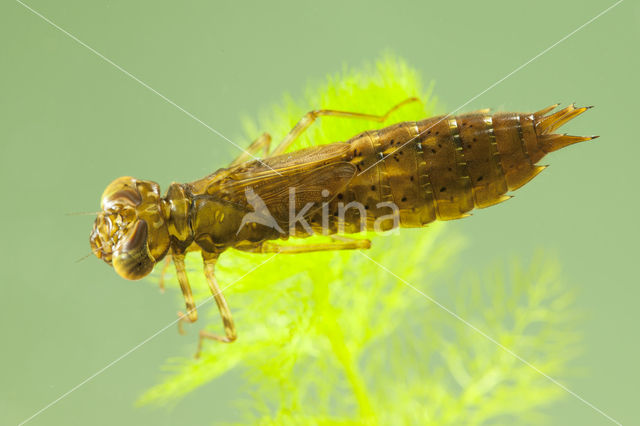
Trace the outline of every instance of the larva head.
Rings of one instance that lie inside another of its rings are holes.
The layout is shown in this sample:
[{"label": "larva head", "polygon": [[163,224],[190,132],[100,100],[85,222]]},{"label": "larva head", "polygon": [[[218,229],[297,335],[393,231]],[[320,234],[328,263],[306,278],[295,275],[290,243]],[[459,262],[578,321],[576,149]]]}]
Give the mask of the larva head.
[{"label": "larva head", "polygon": [[141,180],[130,177],[120,177],[107,186],[102,196],[101,204],[102,210],[96,218],[90,237],[90,244],[95,255],[114,267],[115,271],[124,278],[134,280],[144,277],[152,270],[155,263],[167,253],[170,243],[170,238],[158,185],[154,182]]}]

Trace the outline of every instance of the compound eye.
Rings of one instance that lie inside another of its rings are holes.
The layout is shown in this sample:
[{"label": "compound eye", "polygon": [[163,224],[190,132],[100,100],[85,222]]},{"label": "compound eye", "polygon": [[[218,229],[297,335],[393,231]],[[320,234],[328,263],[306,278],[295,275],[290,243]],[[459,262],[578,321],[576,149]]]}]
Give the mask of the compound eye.
[{"label": "compound eye", "polygon": [[114,268],[118,274],[124,278],[131,280],[135,280],[140,279],[150,273],[154,266],[155,260],[150,252],[148,242],[148,227],[147,222],[143,220],[139,220],[126,234],[118,243],[113,253],[112,262]]},{"label": "compound eye", "polygon": [[103,210],[113,210],[114,208],[126,206],[135,207],[139,205],[142,201],[142,197],[136,186],[136,178],[126,176],[124,177],[120,177],[109,184],[103,193],[101,204]]}]

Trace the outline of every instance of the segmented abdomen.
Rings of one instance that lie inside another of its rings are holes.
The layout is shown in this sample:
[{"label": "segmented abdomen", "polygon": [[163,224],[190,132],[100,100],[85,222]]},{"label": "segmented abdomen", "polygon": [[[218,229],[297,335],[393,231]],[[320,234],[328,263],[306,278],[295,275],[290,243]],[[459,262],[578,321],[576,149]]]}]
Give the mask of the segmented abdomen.
[{"label": "segmented abdomen", "polygon": [[[363,204],[367,211],[367,228],[372,230],[376,218],[390,214],[390,208],[378,207],[379,203],[390,202],[398,206],[400,225],[404,227],[419,227],[435,220],[449,220],[463,217],[475,207],[481,208],[490,206],[510,198],[505,192],[521,187],[545,168],[536,164],[545,154],[573,143],[592,138],[552,134],[555,129],[586,110],[572,105],[551,115],[544,116],[556,106],[533,113],[500,113],[491,115],[481,112],[448,117],[436,117],[416,122],[404,122],[379,130],[365,132],[349,140],[353,150],[351,160],[359,170],[340,197],[342,203],[356,201]],[[345,213],[345,232],[356,232],[360,225],[360,216],[355,208]],[[382,228],[390,228],[394,222],[390,220]]]}]

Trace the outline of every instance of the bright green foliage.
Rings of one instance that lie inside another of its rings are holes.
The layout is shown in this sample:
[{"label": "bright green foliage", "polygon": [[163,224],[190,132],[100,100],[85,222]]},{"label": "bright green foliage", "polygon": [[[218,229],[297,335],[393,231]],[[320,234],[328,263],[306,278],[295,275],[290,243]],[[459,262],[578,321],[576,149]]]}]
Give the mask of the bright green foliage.
[{"label": "bright green foliage", "polygon": [[263,132],[268,131],[277,145],[305,113],[317,109],[331,109],[382,115],[395,105],[411,97],[418,97],[424,102],[409,105],[395,112],[386,123],[380,123],[362,120],[331,117],[320,118],[289,150],[290,151],[314,145],[343,141],[365,130],[380,128],[402,121],[423,119],[436,113],[436,100],[431,95],[431,88],[424,89],[418,73],[403,62],[393,57],[388,57],[372,66],[367,66],[360,70],[346,69],[341,73],[328,77],[327,82],[319,87],[314,87],[307,91],[304,101],[298,102],[286,95],[282,104],[274,106],[265,111],[257,122],[245,119],[245,127],[250,137],[255,138]]},{"label": "bright green foliage", "polygon": [[[513,266],[508,274],[494,273],[483,278],[474,275],[453,286],[448,275],[462,243],[439,222],[425,229],[403,230],[384,236],[373,236],[373,248],[365,252],[333,252],[277,256],[243,278],[244,274],[271,257],[228,250],[218,262],[217,275],[222,287],[233,284],[226,292],[240,336],[231,346],[207,341],[201,359],[169,359],[165,380],[142,396],[140,403],[171,404],[189,392],[235,368],[245,374],[248,394],[239,402],[244,422],[263,424],[461,424],[539,422],[541,407],[565,395],[560,388],[477,331],[482,331],[550,376],[563,375],[578,340],[571,312],[571,297],[559,282],[554,266],[537,261],[525,269]],[[347,70],[308,94],[304,104],[286,100],[284,107],[275,108],[257,123],[247,125],[253,137],[263,129],[271,131],[276,142],[310,109],[327,108],[380,113],[411,95],[427,99],[416,73],[398,59],[388,58],[361,72]],[[383,126],[361,121],[329,117],[315,124],[298,146],[344,140],[362,130]],[[189,275],[198,299],[209,296],[198,256],[192,256]],[[421,118],[434,113],[433,103],[408,107],[396,113],[390,122]],[[202,325],[217,333],[223,333],[214,302],[200,309]],[[459,319],[432,301],[430,297],[443,302]],[[385,266],[402,281],[380,267],[366,256]],[[295,240],[293,244],[303,244],[309,240]]]}]

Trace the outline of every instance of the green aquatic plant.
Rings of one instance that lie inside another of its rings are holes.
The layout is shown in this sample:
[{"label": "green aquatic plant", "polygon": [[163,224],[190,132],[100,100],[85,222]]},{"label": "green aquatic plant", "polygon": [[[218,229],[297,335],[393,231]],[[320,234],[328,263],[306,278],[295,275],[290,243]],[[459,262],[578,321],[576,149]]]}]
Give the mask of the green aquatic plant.
[{"label": "green aquatic plant", "polygon": [[[440,222],[423,229],[407,229],[372,238],[373,248],[365,252],[328,252],[277,256],[250,272],[271,256],[228,250],[218,261],[217,276],[222,286],[234,283],[226,292],[239,332],[239,340],[230,345],[207,341],[200,359],[182,358],[168,360],[163,381],[141,396],[140,404],[174,404],[181,397],[232,370],[245,374],[246,394],[238,401],[243,413],[239,420],[253,424],[458,424],[537,422],[542,408],[564,395],[562,389],[477,331],[482,330],[498,342],[551,376],[564,375],[577,341],[571,294],[561,285],[555,265],[540,259],[523,268],[515,261],[506,274],[497,269],[484,277],[472,274],[454,286],[450,272],[463,243]],[[279,141],[307,110],[325,108],[381,113],[408,97],[419,96],[424,104],[407,106],[393,114],[388,123],[381,124],[330,117],[316,123],[292,149],[319,143],[343,140],[363,130],[435,114],[437,107],[432,96],[420,83],[419,74],[397,58],[388,57],[359,71],[347,69],[327,80],[322,86],[309,90],[304,102],[295,102],[289,97],[255,122],[247,121],[248,136],[254,137],[267,128]],[[188,265],[196,297],[203,298],[210,294],[196,255]],[[200,309],[206,328],[219,333],[220,321],[214,303]],[[458,318],[429,299],[443,299]]]}]

